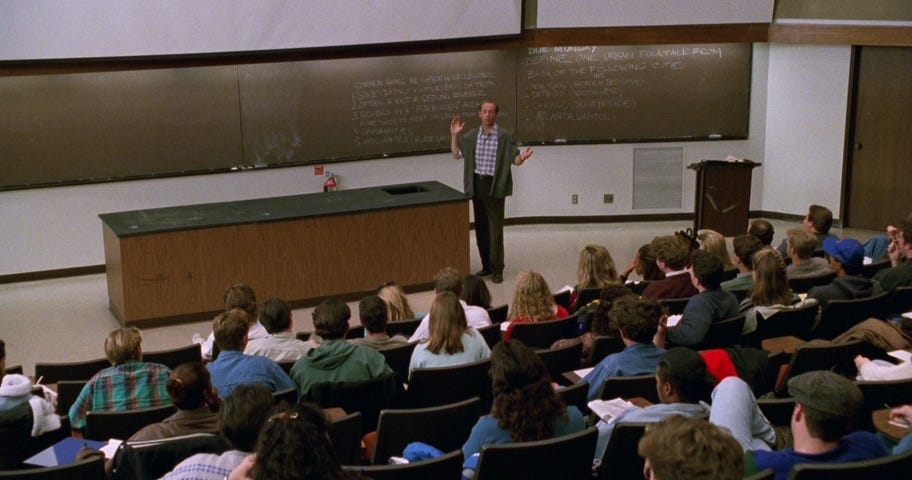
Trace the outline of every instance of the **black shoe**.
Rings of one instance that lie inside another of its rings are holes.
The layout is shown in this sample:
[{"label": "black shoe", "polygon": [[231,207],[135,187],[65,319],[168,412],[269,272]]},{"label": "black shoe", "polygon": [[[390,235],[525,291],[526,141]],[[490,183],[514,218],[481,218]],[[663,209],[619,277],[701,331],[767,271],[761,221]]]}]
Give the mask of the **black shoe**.
[{"label": "black shoe", "polygon": [[499,284],[503,282],[503,278],[502,274],[496,273],[492,275],[491,280],[494,284]]},{"label": "black shoe", "polygon": [[474,274],[480,277],[485,277],[491,275],[491,271],[487,269],[483,268],[484,269],[480,270]]}]

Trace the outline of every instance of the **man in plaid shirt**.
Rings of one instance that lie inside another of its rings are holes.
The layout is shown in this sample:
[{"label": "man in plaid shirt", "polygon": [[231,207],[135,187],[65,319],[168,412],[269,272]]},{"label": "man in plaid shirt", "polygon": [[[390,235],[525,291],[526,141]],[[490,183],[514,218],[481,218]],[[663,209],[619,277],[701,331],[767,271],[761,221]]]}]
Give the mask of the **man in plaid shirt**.
[{"label": "man in plaid shirt", "polygon": [[142,361],[141,332],[135,327],[117,329],[110,333],[105,342],[105,353],[112,366],[102,370],[89,380],[70,409],[69,414],[72,429],[81,429],[85,427],[87,413],[91,411],[123,411],[156,406],[171,403],[165,385],[171,370],[164,365]]},{"label": "man in plaid shirt", "polygon": [[503,231],[505,198],[512,194],[512,165],[520,166],[533,154],[530,147],[521,153],[509,132],[499,128],[496,122],[499,106],[491,100],[484,100],[480,105],[478,114],[481,124],[479,128],[471,130],[460,137],[466,125],[457,115],[450,123],[451,139],[451,152],[455,159],[464,159],[464,188],[466,193],[472,195],[477,245],[482,262],[482,270],[476,274],[482,276],[491,275],[493,283],[502,283],[504,264]]}]

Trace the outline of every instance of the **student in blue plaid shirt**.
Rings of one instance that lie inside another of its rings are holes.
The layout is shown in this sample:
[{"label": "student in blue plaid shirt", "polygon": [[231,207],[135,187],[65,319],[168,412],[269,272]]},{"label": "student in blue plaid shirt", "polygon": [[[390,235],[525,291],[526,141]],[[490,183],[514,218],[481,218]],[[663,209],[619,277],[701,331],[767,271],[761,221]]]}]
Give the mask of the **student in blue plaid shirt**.
[{"label": "student in blue plaid shirt", "polygon": [[171,403],[165,385],[171,370],[164,365],[148,362],[142,362],[141,334],[138,328],[130,327],[116,330],[110,333],[105,342],[105,353],[112,366],[102,370],[90,379],[70,409],[69,414],[72,428],[81,429],[85,427],[87,413],[91,411],[123,411],[156,406]]}]

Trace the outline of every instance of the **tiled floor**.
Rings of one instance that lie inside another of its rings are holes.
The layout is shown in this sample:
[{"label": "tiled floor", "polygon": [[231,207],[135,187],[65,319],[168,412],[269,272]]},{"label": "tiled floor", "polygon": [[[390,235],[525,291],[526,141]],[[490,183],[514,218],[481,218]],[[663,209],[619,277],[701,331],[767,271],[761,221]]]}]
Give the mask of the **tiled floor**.
[{"label": "tiled floor", "polygon": [[[33,374],[35,361],[62,362],[104,357],[103,345],[106,334],[120,325],[107,309],[106,276],[99,274],[67,278],[0,285],[0,338],[7,343],[7,365],[23,365],[26,374]],[[510,302],[518,273],[524,270],[535,270],[541,272],[554,292],[565,285],[574,285],[578,254],[585,244],[593,243],[606,245],[621,270],[629,264],[637,248],[657,235],[665,235],[689,226],[688,222],[634,223],[513,226],[505,229],[506,267],[503,284],[488,284],[496,305]],[[144,329],[143,347],[146,352],[187,345],[195,331],[205,335],[211,331],[210,322],[198,322],[184,325]],[[422,292],[409,295],[410,303],[415,310],[426,312],[433,298],[433,292]],[[294,310],[295,330],[312,330],[311,318],[312,308]],[[835,234],[865,240],[876,232],[850,229],[833,229]],[[773,220],[777,234],[774,243],[778,244],[786,229],[796,225]],[[480,266],[472,239],[472,270],[478,270]],[[349,303],[354,313],[353,324],[357,326],[357,304]]]}]

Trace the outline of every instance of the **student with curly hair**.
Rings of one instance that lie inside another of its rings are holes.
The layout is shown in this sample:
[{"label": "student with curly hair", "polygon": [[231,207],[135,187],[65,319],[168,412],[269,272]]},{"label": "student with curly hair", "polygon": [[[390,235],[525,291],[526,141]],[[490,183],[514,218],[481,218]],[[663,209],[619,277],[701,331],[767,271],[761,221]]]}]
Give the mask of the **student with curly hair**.
[{"label": "student with curly hair", "polygon": [[569,316],[569,311],[554,302],[553,295],[547,283],[540,273],[532,271],[522,271],[519,276],[511,307],[508,322],[501,323],[501,328],[505,330],[503,340],[509,340],[513,325],[520,323],[526,323],[552,320]]},{"label": "student with curly hair", "polygon": [[638,445],[638,453],[645,458],[644,477],[650,480],[700,480],[704,479],[733,480],[741,479],[744,471],[744,456],[740,445],[729,433],[703,419],[689,418],[679,415],[672,415],[661,421],[648,426]]},{"label": "student with curly hair", "polygon": [[490,374],[494,399],[490,414],[483,416],[475,425],[462,449],[467,462],[486,445],[533,441],[559,437],[580,431],[585,428],[585,418],[575,406],[565,406],[553,389],[547,369],[533,351],[517,340],[509,340],[497,344],[492,353]]},{"label": "student with curly hair", "polygon": [[582,289],[601,289],[612,284],[620,284],[621,280],[614,262],[607,248],[600,245],[589,244],[584,247],[580,253],[577,274],[577,283],[572,293],[570,305],[575,307]]}]

